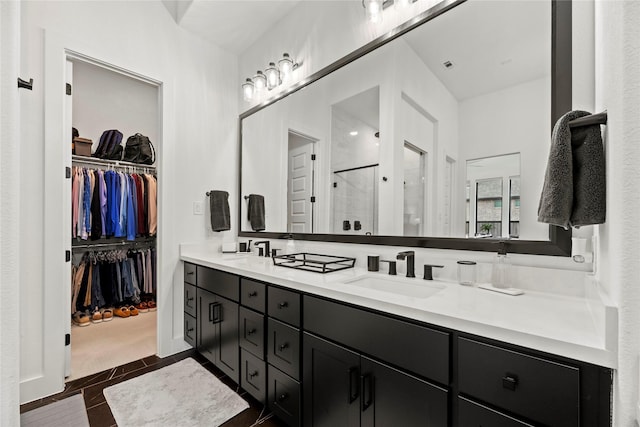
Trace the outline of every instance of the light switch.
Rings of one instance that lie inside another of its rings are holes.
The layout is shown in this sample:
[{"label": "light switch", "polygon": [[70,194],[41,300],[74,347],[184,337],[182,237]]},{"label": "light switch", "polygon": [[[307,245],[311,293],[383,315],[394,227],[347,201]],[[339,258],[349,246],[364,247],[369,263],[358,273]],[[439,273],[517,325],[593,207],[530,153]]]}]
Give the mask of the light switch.
[{"label": "light switch", "polygon": [[204,211],[203,202],[201,201],[194,201],[193,204],[193,214],[196,215],[203,215]]}]

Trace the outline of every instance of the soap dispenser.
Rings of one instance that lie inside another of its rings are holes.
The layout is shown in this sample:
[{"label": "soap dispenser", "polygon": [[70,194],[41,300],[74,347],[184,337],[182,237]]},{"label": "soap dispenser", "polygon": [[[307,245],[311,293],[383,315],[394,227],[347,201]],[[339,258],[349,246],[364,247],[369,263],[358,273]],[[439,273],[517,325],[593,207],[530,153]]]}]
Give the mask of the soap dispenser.
[{"label": "soap dispenser", "polygon": [[507,282],[508,276],[509,264],[507,258],[506,246],[504,242],[500,242],[497,255],[494,261],[492,269],[492,283],[495,288],[504,288],[508,287]]},{"label": "soap dispenser", "polygon": [[293,238],[293,234],[289,234],[287,237],[286,250],[285,249],[286,254],[293,254],[296,252],[296,248],[295,243]]}]

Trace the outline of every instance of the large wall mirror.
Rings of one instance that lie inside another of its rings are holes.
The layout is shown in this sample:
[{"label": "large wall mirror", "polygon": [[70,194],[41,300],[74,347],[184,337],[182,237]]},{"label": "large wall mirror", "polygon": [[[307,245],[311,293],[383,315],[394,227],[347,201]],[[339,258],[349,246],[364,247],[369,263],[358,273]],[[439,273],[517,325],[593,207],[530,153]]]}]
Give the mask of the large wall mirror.
[{"label": "large wall mirror", "polygon": [[297,239],[493,251],[503,242],[509,252],[569,256],[570,232],[537,222],[537,208],[544,177],[552,123],[571,107],[571,3],[564,0],[443,1],[395,32],[382,37],[306,80],[281,96],[240,115],[241,137],[239,219],[241,237],[256,235],[248,218],[248,196],[253,193],[264,197],[265,229],[258,233],[263,237],[282,238],[291,233]]}]

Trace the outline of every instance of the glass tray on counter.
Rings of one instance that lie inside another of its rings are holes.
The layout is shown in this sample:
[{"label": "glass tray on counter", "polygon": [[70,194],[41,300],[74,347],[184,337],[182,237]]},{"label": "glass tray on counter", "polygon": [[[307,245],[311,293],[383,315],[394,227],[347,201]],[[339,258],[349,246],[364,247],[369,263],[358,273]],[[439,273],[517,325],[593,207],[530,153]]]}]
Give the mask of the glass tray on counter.
[{"label": "glass tray on counter", "polygon": [[342,270],[349,268],[353,268],[355,264],[355,258],[309,253],[304,252],[302,253],[289,254],[274,256],[273,259],[274,265],[296,269],[322,273],[322,274]]}]

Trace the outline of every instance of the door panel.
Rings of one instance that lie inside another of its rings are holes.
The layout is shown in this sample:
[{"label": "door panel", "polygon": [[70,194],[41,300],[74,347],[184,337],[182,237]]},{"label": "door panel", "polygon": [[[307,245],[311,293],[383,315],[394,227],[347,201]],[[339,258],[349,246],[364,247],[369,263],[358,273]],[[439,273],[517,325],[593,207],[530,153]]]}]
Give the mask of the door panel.
[{"label": "door panel", "polygon": [[362,426],[391,427],[397,426],[410,427],[414,426],[429,427],[448,426],[447,403],[448,399],[446,390],[428,383],[422,380],[362,356],[361,360],[362,384],[361,392],[362,406]]},{"label": "door panel", "polygon": [[217,357],[217,366],[230,377],[234,382],[239,383],[239,338],[238,333],[239,329],[238,312],[238,304],[234,302],[218,296],[221,306],[219,326],[219,347]]},{"label": "door panel", "polygon": [[359,384],[359,354],[306,333],[303,338],[304,358],[303,384],[304,390],[304,414],[305,420],[304,425],[310,427],[355,427],[360,425]]},{"label": "door panel", "polygon": [[198,308],[197,327],[197,348],[200,353],[213,363],[217,364],[216,360],[217,334],[217,326],[214,322],[214,312],[216,309],[216,296],[212,293],[201,289],[197,289]]}]

